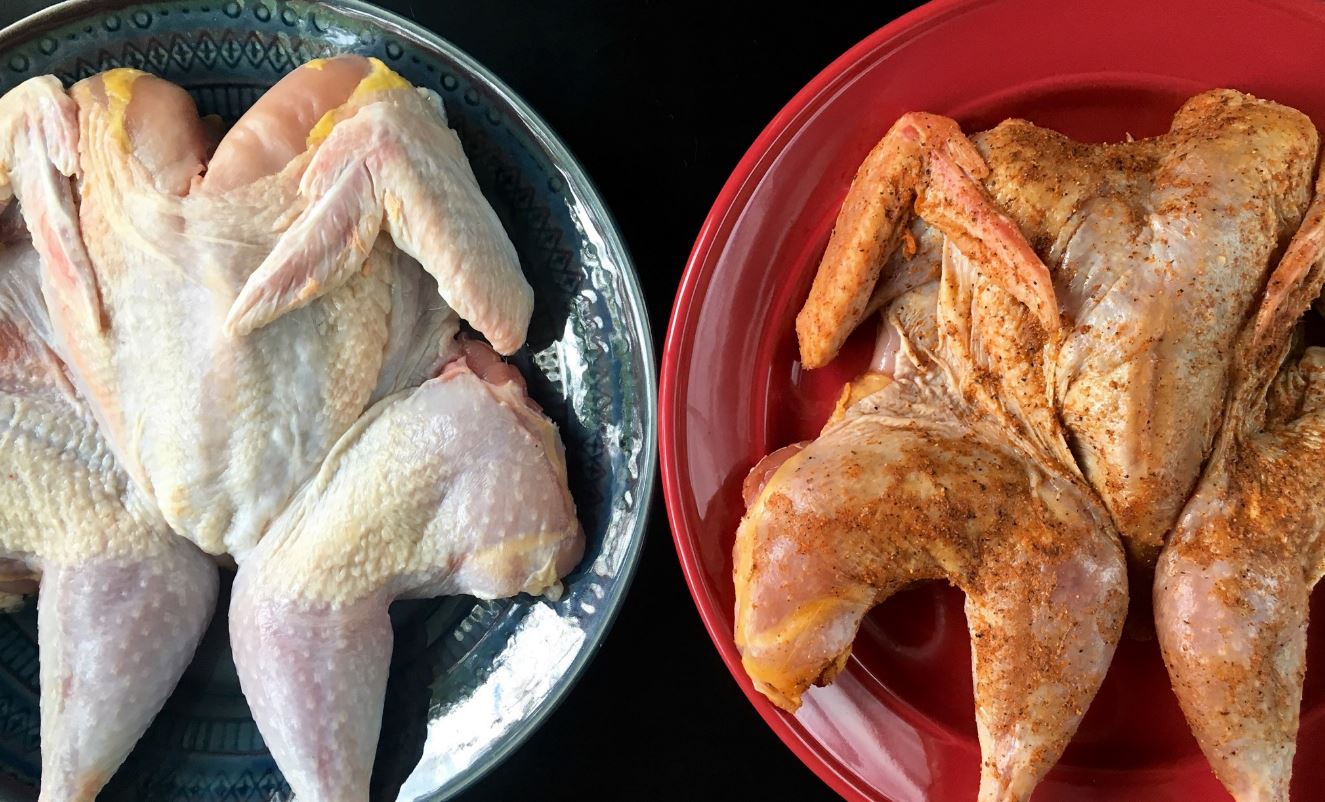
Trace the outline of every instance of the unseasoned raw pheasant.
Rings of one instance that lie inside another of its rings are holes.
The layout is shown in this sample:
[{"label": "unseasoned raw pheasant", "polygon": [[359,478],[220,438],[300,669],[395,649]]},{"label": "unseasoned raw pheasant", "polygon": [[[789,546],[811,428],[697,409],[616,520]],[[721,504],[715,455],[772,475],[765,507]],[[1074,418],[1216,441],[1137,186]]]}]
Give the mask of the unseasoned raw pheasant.
[{"label": "unseasoned raw pheasant", "polygon": [[270,749],[298,797],[316,800],[367,800],[390,660],[392,632],[386,608],[395,599],[464,594],[487,598],[558,591],[560,579],[579,562],[585,544],[567,487],[565,462],[555,426],[529,403],[522,378],[481,345],[470,342],[437,378],[378,403],[341,439],[315,479],[304,489],[241,568],[231,606],[231,637],[242,686]]},{"label": "unseasoned raw pheasant", "polygon": [[[481,195],[434,98],[419,92],[381,66],[358,58],[296,70],[228,134],[204,180],[198,176],[212,147],[186,93],[167,82],[130,70],[117,70],[80,82],[71,92],[79,104],[81,136],[80,224],[94,272],[51,298],[60,345],[116,452],[175,529],[211,552],[245,553],[371,401],[426,377],[455,331],[455,319],[432,292],[433,283],[407,254],[417,257],[440,281],[441,293],[508,352],[520,345],[528,321],[530,293],[505,234]],[[303,126],[299,109],[317,125],[305,149],[288,154],[275,173],[254,176],[281,158],[229,147],[230,136],[260,138],[277,148],[272,119]],[[318,82],[341,84],[317,96],[330,107],[305,109],[281,99],[303,97]],[[99,296],[101,314],[82,314],[69,300]],[[376,242],[380,228],[393,234]]]},{"label": "unseasoned raw pheasant", "polygon": [[[34,398],[62,391],[76,437],[68,444],[45,417],[33,431],[19,429],[0,458],[23,481],[51,484],[0,511],[0,580],[42,573],[43,691],[61,703],[43,714],[43,777],[54,800],[91,798],[141,732],[185,664],[215,596],[215,569],[180,534],[239,563],[231,621],[237,667],[263,733],[300,799],[365,799],[390,649],[387,603],[395,597],[466,593],[487,597],[556,591],[584,550],[557,431],[528,398],[518,374],[485,345],[456,339],[459,313],[505,354],[524,343],[533,300],[508,237],[484,197],[435,94],[413,88],[376,60],[343,57],[309,64],[286,77],[216,145],[184,90],[135,70],[116,70],[79,82],[67,96],[54,78],[29,82],[0,100],[0,184],[18,197],[33,240],[30,291],[16,308],[39,307],[37,275],[51,318],[39,328],[67,362],[68,378],[45,345],[11,338],[0,318],[0,406],[12,389],[20,425]],[[109,496],[99,519],[81,517],[78,505],[55,506],[61,471]],[[125,668],[124,626],[139,628],[160,645],[153,659]],[[63,514],[75,518],[69,536],[43,535]],[[71,727],[89,716],[118,726]]]},{"label": "unseasoned raw pheasant", "polygon": [[109,451],[86,405],[74,392],[52,347],[50,325],[41,295],[39,261],[29,242],[14,231],[15,216],[8,212],[0,221],[0,558],[6,591],[29,592],[34,578],[40,590],[38,630],[41,700],[41,799],[45,802],[91,802],[154,717],[186,667],[212,613],[217,591],[217,567],[191,544],[173,534],[152,505],[134,487]]}]

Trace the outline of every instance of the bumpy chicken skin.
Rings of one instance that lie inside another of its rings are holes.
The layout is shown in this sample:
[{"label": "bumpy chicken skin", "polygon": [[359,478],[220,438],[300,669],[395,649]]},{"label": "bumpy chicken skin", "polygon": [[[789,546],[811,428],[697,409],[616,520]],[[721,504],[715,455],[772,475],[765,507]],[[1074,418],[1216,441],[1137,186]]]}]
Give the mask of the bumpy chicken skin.
[{"label": "bumpy chicken skin", "polygon": [[39,259],[27,239],[0,241],[0,553],[12,577],[17,570],[39,579],[38,634],[41,700],[41,799],[45,802],[91,802],[153,719],[185,669],[212,613],[217,591],[217,567],[189,543],[175,535],[115,462],[86,405],[73,390],[52,347],[49,321],[41,295]]},{"label": "bumpy chicken skin", "polygon": [[[566,484],[566,467],[555,425],[531,407],[522,382],[490,368],[482,379],[469,365],[482,357],[462,356],[445,367],[440,376],[377,404],[344,436],[313,481],[300,494],[239,571],[230,616],[231,638],[242,687],[265,739],[299,799],[366,801],[383,705],[392,638],[387,609],[393,599],[465,594],[488,598],[559,591],[559,582],[580,560],[585,543]],[[487,348],[470,344],[468,354]]]},{"label": "bumpy chicken skin", "polygon": [[[233,554],[240,565],[233,614],[236,660],[264,735],[300,795],[323,799],[365,798],[389,652],[388,600],[395,597],[469,593],[487,597],[555,591],[584,551],[556,428],[528,397],[520,375],[487,346],[454,339],[459,323],[451,303],[504,354],[523,344],[533,301],[511,244],[477,182],[435,94],[415,89],[377,60],[344,57],[305,65],[279,84],[215,146],[184,90],[135,70],[115,70],[78,83],[67,96],[54,78],[37,79],[0,99],[0,185],[18,198],[35,247],[30,272],[52,313],[45,329],[88,405],[78,400],[85,446],[99,460],[87,472],[116,486],[144,517],[137,559],[103,566],[92,535],[50,541],[21,502],[0,510],[4,601],[26,578],[28,557],[41,557],[43,644],[43,687],[60,703],[43,712],[43,773],[53,799],[90,799],[139,735],[185,664],[215,595],[215,567],[169,526],[211,552]],[[0,320],[0,376],[0,395],[39,379]],[[0,456],[19,460],[9,477],[55,479],[80,465],[46,464],[32,449],[11,448]],[[127,665],[142,642],[122,637],[127,626],[161,644],[155,656]],[[74,505],[59,509],[39,492],[29,498],[86,526]],[[43,420],[28,440],[60,432]],[[115,541],[106,512],[98,534]],[[75,398],[62,366],[58,386]],[[117,726],[74,727],[88,719]]]},{"label": "bumpy chicken skin", "polygon": [[[521,271],[517,255],[496,214],[482,194],[456,134],[447,126],[444,111],[436,94],[416,88],[375,60],[367,76],[356,83],[344,104],[327,112],[307,134],[310,157],[300,179],[299,194],[307,204],[244,285],[226,318],[227,333],[246,334],[334,290],[355,277],[380,233],[388,233],[395,246],[420,262],[435,280],[442,298],[505,355],[523,345],[532,312],[533,294]],[[273,93],[303,94],[300,84],[274,87]],[[305,118],[296,115],[289,124],[302,126]],[[265,120],[272,112],[258,109]]]},{"label": "bumpy chicken skin", "polygon": [[[226,308],[253,268],[275,243],[281,217],[296,200],[295,179],[272,179],[250,193],[212,197],[200,191],[181,195],[162,189],[127,131],[152,128],[179,143],[169,150],[191,165],[205,145],[191,121],[181,128],[175,118],[138,119],[175,103],[140,103],[137,94],[172,94],[188,102],[182,89],[134,71],[117,70],[80,82],[71,91],[80,108],[82,178],[79,223],[94,266],[107,322],[104,331],[91,330],[77,317],[60,314],[62,293],[51,298],[56,331],[80,389],[90,401],[106,435],[137,482],[152,496],[173,527],[211,553],[241,553],[255,544],[267,524],[361,412],[378,377],[391,299],[390,275],[366,277],[335,300],[294,317],[267,337],[236,341],[220,332]],[[159,160],[167,150],[153,145],[151,155]],[[328,366],[320,372],[303,368],[311,362]]]},{"label": "bumpy chicken skin", "polygon": [[[306,148],[270,174],[260,174],[286,154],[243,160],[226,138],[216,150],[224,158],[182,196],[159,182],[164,162],[174,155],[180,176],[196,169],[198,154],[211,149],[183,90],[135,71],[117,70],[79,83],[72,92],[79,105],[82,174],[79,223],[95,269],[93,281],[106,324],[98,328],[77,315],[55,313],[56,330],[79,384],[122,461],[178,530],[211,552],[245,552],[371,401],[421,380],[442,358],[457,321],[436,298],[433,281],[398,245],[412,244],[437,274],[449,276],[446,297],[490,317],[470,321],[481,330],[489,324],[509,349],[523,341],[528,309],[509,307],[530,292],[512,255],[496,278],[450,276],[446,270],[482,270],[453,256],[487,248],[506,255],[512,247],[464,167],[438,176],[404,208],[394,201],[378,219],[405,232],[393,241],[363,227],[367,206],[419,187],[421,160],[433,164],[433,138],[453,162],[464,157],[433,101],[375,62],[355,57],[347,70],[304,68],[270,91],[268,104],[235,125],[240,135],[258,129],[274,141],[277,128],[296,129]],[[277,254],[282,277],[299,282],[298,296],[264,307],[266,326],[243,337],[226,333],[226,319],[238,297],[267,298],[285,279],[255,281],[263,263]],[[440,212],[436,203],[481,205],[483,225],[408,237]],[[353,178],[364,170],[332,156],[356,153],[356,142],[378,148],[372,187],[350,187],[319,166]],[[307,123],[320,108],[281,99],[304,98],[311,76],[345,82],[337,91],[321,87],[328,103],[351,98]],[[149,146],[132,135],[139,128],[165,132]],[[415,139],[382,145],[402,125]],[[52,309],[64,309],[70,292],[51,293]],[[482,291],[501,296],[506,306],[488,304]],[[312,274],[335,267],[327,285]],[[183,104],[190,105],[183,124],[175,120]]]}]

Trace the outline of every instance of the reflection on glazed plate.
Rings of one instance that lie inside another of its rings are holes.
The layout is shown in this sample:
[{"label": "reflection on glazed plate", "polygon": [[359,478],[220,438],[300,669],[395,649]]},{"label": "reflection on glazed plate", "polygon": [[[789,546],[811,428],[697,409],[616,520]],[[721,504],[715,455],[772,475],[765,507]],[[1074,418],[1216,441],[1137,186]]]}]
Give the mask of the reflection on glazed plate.
[{"label": "reflection on glazed plate", "polygon": [[[440,37],[358,0],[183,0],[141,3],[76,0],[47,9],[0,32],[0,92],[32,76],[53,72],[67,84],[112,67],[131,66],[155,73],[189,89],[202,111],[233,120],[280,76],[307,60],[346,51],[377,56],[412,82],[439,91],[486,195],[510,234],[537,299],[528,345],[516,357],[534,398],[559,426],[566,446],[571,487],[588,540],[586,556],[557,602],[527,598],[483,602],[468,598],[399,602],[391,609],[396,641],[373,783],[374,799],[441,800],[462,790],[516,748],[563,699],[599,646],[622,601],[638,560],[656,467],[654,360],[641,290],[620,234],[589,179],[547,125],[492,74]],[[223,613],[218,615],[178,689],[99,800],[255,802],[288,798],[288,792],[249,716],[230,659]],[[32,800],[39,765],[35,604],[0,619],[0,799]],[[228,607],[227,582],[217,610]]]},{"label": "reflection on glazed plate", "polygon": [[[975,800],[979,759],[973,717],[969,646],[960,592],[931,583],[894,596],[868,616],[846,668],[833,685],[810,691],[796,717],[778,710],[751,688],[732,640],[731,545],[743,508],[740,490],[746,472],[765,453],[818,432],[843,382],[862,370],[870,353],[869,332],[852,340],[841,358],[821,371],[802,371],[796,359],[793,319],[806,294],[843,196],[859,163],[900,114],[916,109],[955,116],[969,132],[990,127],[1006,117],[1023,117],[1086,142],[1160,133],[1183,100],[1200,90],[1225,85],[1292,105],[1325,127],[1325,5],[1299,0],[1172,0],[1159,8],[1146,0],[938,0],[887,25],[834,62],[787,105],[757,139],[722,190],[695,243],[672,314],[662,365],[660,440],[664,491],[676,546],[690,589],[715,645],[752,704],[789,747],[833,788],[851,800],[926,802]],[[1186,727],[1153,641],[1123,640],[1106,681],[1073,743],[1033,797],[1037,802],[1227,800]],[[1312,632],[1293,798],[1314,799],[1325,782],[1325,630]]]},{"label": "reflection on glazed plate", "polygon": [[[456,778],[481,756],[493,736],[501,737],[516,723],[529,717],[550,693],[554,684],[567,670],[584,643],[585,633],[545,605],[536,605],[510,635],[505,648],[495,659],[486,680],[490,693],[442,701],[433,712],[422,756],[400,790],[401,800],[427,799],[435,791],[438,778]],[[505,727],[500,733],[488,729],[494,721]]]}]

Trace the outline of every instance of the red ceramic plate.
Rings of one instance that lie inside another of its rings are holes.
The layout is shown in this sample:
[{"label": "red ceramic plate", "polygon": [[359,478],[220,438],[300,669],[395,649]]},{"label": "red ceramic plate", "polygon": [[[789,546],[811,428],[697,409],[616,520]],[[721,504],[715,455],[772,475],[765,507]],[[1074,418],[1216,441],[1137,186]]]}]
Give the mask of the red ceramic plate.
[{"label": "red ceramic plate", "polygon": [[[797,364],[792,323],[857,164],[901,113],[915,109],[953,115],[971,132],[1015,115],[1094,142],[1160,133],[1184,98],[1209,87],[1232,87],[1296,106],[1325,128],[1325,5],[1281,0],[1062,2],[1058,0],[952,0],[933,3],[886,26],[840,58],[791,101],[756,141],[722,191],[696,243],[674,309],[662,364],[661,445],[665,494],[676,545],[690,588],[716,646],[755,707],[792,750],[837,791],[855,800],[975,800],[978,775],[968,644],[960,592],[937,586],[922,587],[895,597],[871,613],[856,641],[853,657],[834,685],[810,692],[798,716],[782,714],[751,688],[732,641],[731,545],[743,507],[739,490],[746,472],[764,453],[817,432],[841,384],[864,365],[869,345],[858,339],[833,366],[806,373]],[[1125,640],[1075,740],[1036,794],[1036,800],[1227,800],[1184,724],[1153,641]],[[1325,630],[1313,630],[1294,788],[1296,800],[1318,799],[1325,784]]]}]

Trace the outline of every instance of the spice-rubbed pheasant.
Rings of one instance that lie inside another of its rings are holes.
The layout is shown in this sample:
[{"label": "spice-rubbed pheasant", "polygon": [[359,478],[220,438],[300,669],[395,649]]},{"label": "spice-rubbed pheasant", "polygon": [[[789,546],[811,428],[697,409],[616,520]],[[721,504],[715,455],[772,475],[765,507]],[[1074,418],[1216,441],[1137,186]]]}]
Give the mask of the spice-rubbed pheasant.
[{"label": "spice-rubbed pheasant", "polygon": [[[1108,543],[1119,537],[1128,550],[1136,593],[1147,594],[1155,559],[1195,486],[1224,418],[1225,396],[1240,365],[1235,342],[1265,293],[1266,280],[1307,209],[1319,139],[1309,120],[1292,109],[1222,89],[1191,98],[1162,137],[1113,144],[1087,145],[1017,120],[967,139],[944,117],[904,116],[861,165],[797,324],[803,363],[816,368],[832,359],[852,329],[877,310],[884,315],[873,370],[847,388],[837,414],[817,440],[783,462],[786,451],[755,469],[755,495],[736,538],[737,640],[752,678],[771,698],[791,708],[807,685],[829,680],[845,660],[861,616],[873,605],[912,580],[945,577],[967,591],[983,766],[981,800],[1023,800],[1061,752],[1104,674],[1118,633],[1126,581]],[[1080,648],[1090,659],[1063,660]]]},{"label": "spice-rubbed pheasant", "polygon": [[1261,304],[1237,343],[1233,386],[1224,405],[1224,426],[1197,490],[1187,504],[1159,561],[1154,592],[1157,631],[1163,655],[1184,713],[1218,777],[1240,802],[1287,800],[1303,690],[1309,593],[1325,571],[1325,472],[1325,348],[1304,346],[1298,320],[1325,283],[1325,181],[1318,180],[1316,197],[1303,224],[1269,282]]},{"label": "spice-rubbed pheasant", "polygon": [[[978,731],[984,756],[981,799],[1022,799],[1061,753],[1108,669],[1127,606],[1125,556],[1107,511],[1078,473],[1052,406],[1053,370],[1062,335],[1049,275],[1016,226],[993,202],[978,182],[986,170],[979,154],[950,119],[916,113],[902,118],[873,153],[856,180],[803,317],[832,328],[830,309],[815,310],[825,281],[834,283],[842,253],[861,253],[860,241],[904,241],[914,207],[919,241],[906,241],[914,283],[889,304],[880,370],[849,387],[843,410],[816,439],[781,463],[755,469],[767,482],[753,497],[735,544],[736,642],[757,688],[791,711],[809,685],[830,681],[846,660],[863,614],[887,596],[918,580],[945,578],[965,590],[972,636]],[[814,335],[802,330],[802,351],[811,350]],[[818,352],[826,359],[837,349],[833,343]]]}]

